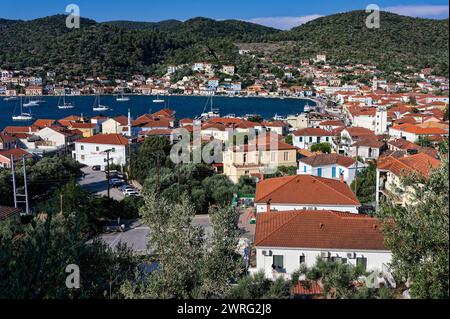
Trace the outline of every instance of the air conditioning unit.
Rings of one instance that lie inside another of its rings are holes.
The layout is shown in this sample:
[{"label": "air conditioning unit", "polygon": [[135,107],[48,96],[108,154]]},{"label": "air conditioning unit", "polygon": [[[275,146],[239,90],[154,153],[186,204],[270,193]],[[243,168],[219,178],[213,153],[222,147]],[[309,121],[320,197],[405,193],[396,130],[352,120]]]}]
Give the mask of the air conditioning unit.
[{"label": "air conditioning unit", "polygon": [[331,257],[331,253],[329,252],[322,252],[321,254],[321,258],[330,258]]},{"label": "air conditioning unit", "polygon": [[357,258],[357,254],[355,253],[348,253],[347,256],[348,259],[356,259]]}]

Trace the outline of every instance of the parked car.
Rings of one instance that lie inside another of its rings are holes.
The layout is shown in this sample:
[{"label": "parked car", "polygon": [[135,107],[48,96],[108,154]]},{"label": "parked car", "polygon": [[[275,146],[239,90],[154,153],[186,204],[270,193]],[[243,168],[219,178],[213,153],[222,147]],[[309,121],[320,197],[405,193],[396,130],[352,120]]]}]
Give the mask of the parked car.
[{"label": "parked car", "polygon": [[127,189],[126,188],[123,192],[124,195],[126,196],[130,196],[131,194],[135,195],[134,194],[140,195],[139,194],[135,189],[131,188]]},{"label": "parked car", "polygon": [[101,166],[100,165],[96,165],[92,167],[92,170],[95,171],[101,171]]},{"label": "parked car", "polygon": [[136,197],[141,196],[139,195],[141,194],[136,191],[132,191],[127,193],[126,192],[125,196],[130,197]]}]

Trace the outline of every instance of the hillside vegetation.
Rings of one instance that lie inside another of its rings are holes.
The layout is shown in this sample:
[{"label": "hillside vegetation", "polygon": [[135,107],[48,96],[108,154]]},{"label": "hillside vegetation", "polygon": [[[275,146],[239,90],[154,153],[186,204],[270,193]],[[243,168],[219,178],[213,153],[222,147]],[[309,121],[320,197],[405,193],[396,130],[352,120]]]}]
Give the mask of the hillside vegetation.
[{"label": "hillside vegetation", "polygon": [[191,63],[202,58],[217,63],[231,63],[240,64],[236,43],[261,43],[276,48],[271,56],[280,61],[294,62],[302,58],[311,58],[320,53],[326,53],[333,63],[373,63],[386,70],[401,70],[407,65],[418,67],[433,67],[438,74],[448,74],[448,20],[436,20],[412,18],[388,13],[382,13],[380,29],[367,29],[364,24],[366,15],[363,11],[348,12],[318,19],[286,32],[246,22],[234,20],[217,21],[205,18],[196,18],[186,21],[169,20],[156,23],[146,22],[116,21],[100,23],[87,19],[82,19],[80,29],[69,29],[65,27],[65,16],[59,15],[28,21],[0,19],[0,67],[18,69],[29,67],[55,71],[60,74],[72,76],[87,74],[103,74],[111,76],[128,76],[135,72],[153,74],[169,63]]}]

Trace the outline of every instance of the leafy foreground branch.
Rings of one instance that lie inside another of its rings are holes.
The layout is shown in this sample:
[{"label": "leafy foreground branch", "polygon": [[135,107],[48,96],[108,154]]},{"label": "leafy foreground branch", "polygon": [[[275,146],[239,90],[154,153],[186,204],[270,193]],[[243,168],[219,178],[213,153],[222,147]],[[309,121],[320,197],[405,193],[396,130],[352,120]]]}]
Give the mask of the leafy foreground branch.
[{"label": "leafy foreground branch", "polygon": [[[239,230],[237,226],[238,212],[230,208],[211,208],[210,213],[213,231],[211,236],[205,236],[203,229],[199,226],[192,226],[192,220],[195,215],[195,208],[186,197],[181,198],[179,203],[156,196],[152,193],[147,195],[141,213],[144,223],[150,227],[149,248],[157,258],[159,268],[153,272],[144,274],[138,270],[134,279],[126,282],[122,287],[121,292],[127,298],[153,299],[158,298],[164,299],[181,298],[218,298],[226,296],[230,291],[232,282],[239,276],[243,269],[243,261],[236,251],[239,235]],[[150,263],[154,260],[150,259],[144,262]]]},{"label": "leafy foreground branch", "polygon": [[393,254],[392,267],[397,276],[409,284],[412,298],[448,298],[449,294],[449,192],[448,157],[444,157],[440,168],[431,171],[428,177],[413,175],[404,177],[402,182],[403,196],[409,199],[406,207],[401,207],[387,200],[383,205],[378,216],[384,220],[384,230],[387,243]]}]

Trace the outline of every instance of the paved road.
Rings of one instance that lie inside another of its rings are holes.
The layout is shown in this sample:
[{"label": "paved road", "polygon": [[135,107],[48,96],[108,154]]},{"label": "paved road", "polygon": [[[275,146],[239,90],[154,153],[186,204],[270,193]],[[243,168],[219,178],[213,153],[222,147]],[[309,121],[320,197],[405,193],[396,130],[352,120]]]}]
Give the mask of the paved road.
[{"label": "paved road", "polygon": [[[82,169],[82,170],[86,177],[79,179],[78,184],[92,192],[98,195],[103,196],[107,196],[107,185],[106,176],[105,172],[93,171],[91,167],[86,167]],[[111,188],[110,194],[113,199],[120,201],[126,197],[117,189]]]},{"label": "paved road", "polygon": [[[117,232],[102,234],[99,238],[112,248],[116,248],[119,243],[125,244],[137,254],[150,254],[153,252],[148,250],[148,236],[150,232],[149,227],[142,224],[141,220],[133,220],[129,221],[121,221],[120,224],[124,224],[127,229],[123,232]],[[205,232],[206,240],[212,235],[212,229],[210,219],[208,215],[198,215],[193,218],[192,224],[195,226],[202,226]],[[111,225],[116,227],[118,223],[112,222]]]}]

